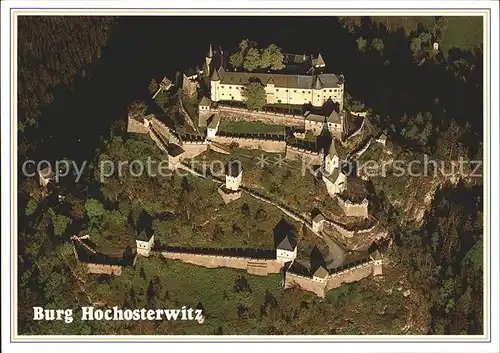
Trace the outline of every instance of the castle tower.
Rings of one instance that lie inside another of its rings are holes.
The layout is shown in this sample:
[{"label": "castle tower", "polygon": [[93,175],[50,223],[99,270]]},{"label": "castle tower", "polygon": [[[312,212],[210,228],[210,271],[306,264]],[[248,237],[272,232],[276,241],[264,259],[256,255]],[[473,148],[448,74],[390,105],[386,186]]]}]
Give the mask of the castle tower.
[{"label": "castle tower", "polygon": [[382,264],[383,260],[382,256],[378,250],[376,250],[371,253],[370,254],[370,258],[372,259],[373,263],[373,273],[372,271],[373,276],[382,275]]},{"label": "castle tower", "polygon": [[220,68],[224,68],[224,63],[225,65],[224,58],[224,53],[222,47],[222,46],[219,47],[220,63]]},{"label": "castle tower", "polygon": [[339,103],[339,111],[341,112],[343,111],[344,99],[345,86],[344,88],[345,80],[345,78],[343,74],[340,74],[339,76],[339,80],[337,84],[339,88],[340,95],[338,103]]},{"label": "castle tower", "polygon": [[325,158],[325,162],[324,169],[326,173],[331,174],[332,174],[334,170],[340,167],[340,164],[339,153],[337,149],[336,143],[336,139],[334,138],[331,143],[330,146],[329,151]]},{"label": "castle tower", "polygon": [[243,169],[240,161],[236,160],[233,160],[228,162],[226,166],[225,177],[225,183],[226,189],[234,191],[238,191],[241,184],[242,177],[242,173]]},{"label": "castle tower", "polygon": [[230,160],[226,166],[225,171],[225,184],[220,186],[218,189],[218,192],[221,196],[224,202],[227,204],[240,198],[242,194],[240,188],[242,177],[242,169],[241,162],[237,160]]},{"label": "castle tower", "polygon": [[273,230],[274,238],[276,249],[276,260],[285,263],[293,261],[297,256],[297,236],[296,229],[292,225],[282,218],[276,225]]},{"label": "castle tower", "polygon": [[221,80],[221,78],[218,72],[218,70],[214,70],[211,76],[210,80],[211,100],[215,102],[220,100],[219,99],[219,91],[218,93],[219,88],[219,84]]},{"label": "castle tower", "polygon": [[206,58],[206,65],[209,66],[210,66],[211,60],[212,62],[213,54],[212,46],[210,43],[209,50],[207,53]]},{"label": "castle tower", "polygon": [[321,213],[317,215],[312,219],[312,228],[313,232],[318,233],[322,231],[324,226],[325,218]]},{"label": "castle tower", "polygon": [[295,236],[290,234],[286,234],[282,241],[277,245],[276,250],[276,260],[284,263],[292,261],[296,258],[297,254],[297,244]]},{"label": "castle tower", "polygon": [[325,62],[321,54],[322,53],[319,53],[317,59],[314,60],[314,67],[317,68],[322,68],[326,66]]},{"label": "castle tower", "polygon": [[137,253],[138,254],[142,256],[148,257],[150,253],[154,243],[154,234],[151,228],[149,227],[144,227],[139,233],[136,239]]},{"label": "castle tower", "polygon": [[323,84],[320,78],[316,75],[313,79],[312,88],[312,97],[311,101],[313,106],[316,107],[322,107],[324,103],[323,92]]},{"label": "castle tower", "polygon": [[327,270],[323,266],[319,266],[313,274],[313,280],[321,283],[325,283],[328,275],[329,274]]}]

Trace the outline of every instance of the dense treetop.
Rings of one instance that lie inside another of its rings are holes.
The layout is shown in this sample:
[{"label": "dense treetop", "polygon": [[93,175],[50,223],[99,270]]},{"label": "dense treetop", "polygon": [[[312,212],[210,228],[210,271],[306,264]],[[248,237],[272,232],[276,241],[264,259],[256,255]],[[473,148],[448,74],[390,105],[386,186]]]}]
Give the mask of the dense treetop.
[{"label": "dense treetop", "polygon": [[230,56],[230,63],[236,68],[244,68],[245,70],[252,71],[260,69],[280,70],[284,68],[284,57],[280,49],[275,44],[271,44],[267,47],[263,49],[257,47],[257,43],[248,39],[243,39],[239,45],[239,50]]}]

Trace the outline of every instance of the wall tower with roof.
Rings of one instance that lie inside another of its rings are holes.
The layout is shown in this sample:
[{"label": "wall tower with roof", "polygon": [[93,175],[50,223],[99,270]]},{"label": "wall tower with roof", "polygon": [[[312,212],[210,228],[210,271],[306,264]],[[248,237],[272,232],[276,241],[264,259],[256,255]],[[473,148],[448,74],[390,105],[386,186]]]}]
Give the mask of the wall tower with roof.
[{"label": "wall tower with roof", "polygon": [[241,184],[242,178],[242,174],[243,170],[242,169],[241,162],[237,160],[233,160],[228,162],[226,166],[225,177],[225,183],[226,189],[234,191],[238,191]]},{"label": "wall tower with roof", "polygon": [[218,70],[214,70],[210,78],[210,86],[211,96],[211,100],[215,102],[219,100],[218,94],[219,86],[221,79],[220,74],[219,76]]},{"label": "wall tower with roof", "polygon": [[324,86],[320,78],[316,75],[313,80],[312,87],[312,95],[311,102],[314,107],[322,107],[324,103],[323,90]]},{"label": "wall tower with roof", "polygon": [[283,219],[282,218],[275,227],[274,230],[274,236],[276,251],[276,260],[284,263],[293,261],[297,256],[297,238],[296,233],[294,227]]}]

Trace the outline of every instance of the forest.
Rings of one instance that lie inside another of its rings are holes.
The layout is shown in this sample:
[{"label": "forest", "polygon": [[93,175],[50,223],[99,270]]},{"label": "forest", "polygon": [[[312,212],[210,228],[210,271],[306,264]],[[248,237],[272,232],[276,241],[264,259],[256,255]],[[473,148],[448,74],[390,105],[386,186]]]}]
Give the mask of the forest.
[{"label": "forest", "polygon": [[58,86],[62,86],[70,90],[76,77],[84,77],[92,72],[92,62],[99,59],[103,47],[108,39],[110,28],[115,20],[111,17],[98,17],[88,16],[69,19],[65,18],[45,16],[41,17],[24,16],[19,19],[18,41],[19,45],[18,50],[19,82],[18,86],[19,112],[19,128],[22,132],[26,126],[35,125],[41,114],[42,109],[48,105],[54,100],[53,89]]},{"label": "forest", "polygon": [[[409,334],[480,334],[483,329],[483,179],[454,183],[442,182],[426,212],[423,224],[413,223],[387,195],[401,184],[375,184],[371,195],[376,202],[375,214],[389,231],[393,242],[386,252],[394,270],[388,270],[386,277],[404,275],[419,305],[405,306],[401,292],[387,297],[377,285],[366,282],[345,286],[331,292],[324,301],[302,292],[281,290],[276,278],[256,278],[227,269],[207,270],[157,259],[141,260],[120,277],[88,276],[76,262],[69,238],[83,226],[88,226],[97,243],[111,253],[121,253],[126,246],[133,246],[136,220],[143,209],[158,216],[155,231],[166,234],[172,231],[170,217],[177,214],[183,225],[180,234],[195,234],[198,230],[190,215],[212,206],[197,199],[198,194],[213,196],[208,186],[190,179],[122,178],[99,182],[96,165],[103,159],[129,160],[162,157],[150,140],[126,135],[124,119],[117,119],[102,132],[99,147],[89,158],[91,164],[82,181],[72,187],[64,202],[51,199],[34,178],[20,179],[19,191],[18,268],[18,325],[21,334],[166,334],[355,334],[400,333],[405,324],[401,318],[410,310],[420,318]],[[396,25],[362,18],[351,23],[340,18],[339,25],[349,42],[345,61],[348,97],[347,106],[350,110],[369,109],[375,125],[404,150],[408,158],[423,152],[435,158],[450,161],[462,157],[483,160],[482,77],[482,49],[471,41],[469,47],[450,44],[446,54],[434,54],[431,43],[447,35],[437,18],[400,29]],[[117,21],[113,18],[85,17],[80,18],[26,17],[19,21],[19,158],[37,151],[37,127],[47,107],[73,87],[75,80],[91,80]],[[153,324],[83,324],[78,320],[69,325],[61,323],[40,324],[31,320],[33,306],[77,308],[82,305],[103,302],[124,306],[202,305],[208,314],[208,325],[188,327],[170,323]],[[264,217],[257,207],[247,206],[242,217]],[[217,242],[217,237],[227,229],[214,229],[211,241]],[[213,287],[214,272],[222,282]]]}]

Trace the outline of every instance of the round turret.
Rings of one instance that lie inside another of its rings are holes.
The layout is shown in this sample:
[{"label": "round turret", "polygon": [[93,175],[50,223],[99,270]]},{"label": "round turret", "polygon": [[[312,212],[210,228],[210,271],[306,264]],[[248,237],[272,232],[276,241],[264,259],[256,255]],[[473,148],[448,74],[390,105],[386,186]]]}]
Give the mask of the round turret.
[{"label": "round turret", "polygon": [[323,84],[319,76],[316,75],[313,80],[312,87],[312,97],[311,101],[313,106],[318,107],[319,107],[323,106],[324,102],[323,93]]},{"label": "round turret", "polygon": [[211,81],[220,81],[221,79],[220,74],[219,76],[218,70],[214,70],[212,73],[211,77]]},{"label": "round turret", "polygon": [[219,84],[221,80],[221,78],[217,70],[214,70],[211,75],[210,82],[211,100],[215,102],[219,101]]}]

